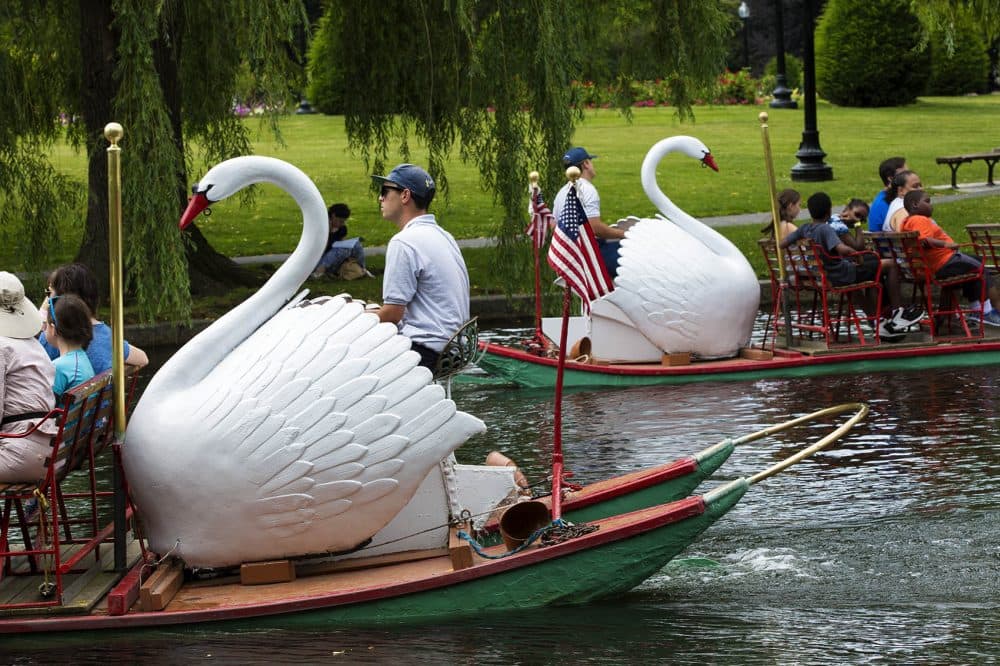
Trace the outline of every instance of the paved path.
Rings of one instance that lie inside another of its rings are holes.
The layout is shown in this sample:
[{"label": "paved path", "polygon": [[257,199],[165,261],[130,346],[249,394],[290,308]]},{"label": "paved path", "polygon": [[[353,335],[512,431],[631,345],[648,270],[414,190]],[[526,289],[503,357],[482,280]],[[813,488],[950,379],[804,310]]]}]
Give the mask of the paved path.
[{"label": "paved path", "polygon": [[[770,218],[770,212],[759,212],[702,218],[701,221],[713,228],[751,224],[763,224]],[[962,194],[934,194],[933,199],[936,204],[952,201],[1000,194],[1000,185],[991,187],[983,183],[966,183],[961,185]],[[245,264],[279,263],[288,258],[289,254],[271,254],[265,255],[238,257],[232,258],[236,263]],[[456,242],[463,248],[481,248],[495,246],[495,238],[481,238],[461,239]],[[364,247],[366,256],[385,255],[385,246]],[[928,188],[932,190],[952,192],[949,185]],[[804,210],[797,220],[804,221],[809,219],[808,211]],[[840,206],[833,211],[839,212]]]}]

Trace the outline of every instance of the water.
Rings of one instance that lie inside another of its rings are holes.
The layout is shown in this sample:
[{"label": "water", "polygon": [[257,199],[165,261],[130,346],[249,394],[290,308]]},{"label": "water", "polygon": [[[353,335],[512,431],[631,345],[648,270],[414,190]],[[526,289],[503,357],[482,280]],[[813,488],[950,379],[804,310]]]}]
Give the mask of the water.
[{"label": "water", "polygon": [[[1000,662],[1000,414],[996,406],[1000,380],[996,366],[936,372],[882,374],[575,392],[564,401],[566,465],[584,483],[692,453],[727,436],[744,434],[836,402],[864,400],[873,408],[865,423],[828,451],[754,487],[733,510],[662,571],[625,597],[596,604],[403,627],[318,631],[261,630],[221,632],[209,626],[155,633],[16,639],[0,647],[0,662],[22,664],[109,662],[172,664],[202,659],[220,663],[400,663],[415,664],[660,663],[821,664],[838,663],[975,664]],[[518,461],[533,479],[543,477],[551,448],[551,392],[455,384],[453,394],[460,406],[486,420],[491,430],[458,452],[462,462],[478,462],[492,448],[502,449]],[[786,456],[822,429],[813,426],[741,447],[708,485],[756,472]]]}]

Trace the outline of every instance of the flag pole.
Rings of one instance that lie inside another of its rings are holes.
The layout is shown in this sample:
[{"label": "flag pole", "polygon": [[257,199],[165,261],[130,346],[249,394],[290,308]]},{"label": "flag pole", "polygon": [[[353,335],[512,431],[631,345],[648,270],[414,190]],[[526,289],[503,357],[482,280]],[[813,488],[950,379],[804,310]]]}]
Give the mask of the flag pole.
[{"label": "flag pole", "polygon": [[[561,520],[561,485],[563,473],[562,425],[562,399],[564,375],[567,351],[568,333],[568,327],[571,305],[571,286],[567,283],[564,294],[555,390],[552,472],[552,518],[554,522]],[[578,167],[572,166],[566,169],[566,175],[571,184],[570,188],[575,188],[581,173]],[[569,196],[566,203],[569,205]]]},{"label": "flag pole", "polygon": [[[542,248],[535,240],[538,236],[537,230],[532,236],[532,240],[534,259],[534,266],[535,310],[535,340],[540,344],[544,344],[544,338],[541,325],[542,315],[541,282],[540,253]],[[532,207],[532,215],[534,220],[535,212],[535,206],[539,192],[538,182],[540,177],[538,171],[531,171],[529,174],[529,188]]]},{"label": "flag pole", "polygon": [[791,348],[792,341],[791,316],[787,290],[784,286],[786,281],[786,270],[782,248],[780,246],[781,239],[780,230],[780,218],[777,195],[775,175],[769,135],[768,112],[761,112],[758,117],[761,124],[761,129],[766,171],[769,189],[773,227],[779,276],[779,295],[781,299],[782,315],[785,322],[786,338],[786,347]]},{"label": "flag pole", "polygon": [[110,144],[107,150],[109,229],[109,279],[111,299],[112,361],[112,378],[114,421],[114,439],[113,490],[114,554],[115,570],[124,571],[126,567],[126,501],[121,462],[121,450],[126,426],[123,323],[122,246],[121,150],[118,144],[123,136],[123,127],[114,121],[105,125],[104,134]]}]

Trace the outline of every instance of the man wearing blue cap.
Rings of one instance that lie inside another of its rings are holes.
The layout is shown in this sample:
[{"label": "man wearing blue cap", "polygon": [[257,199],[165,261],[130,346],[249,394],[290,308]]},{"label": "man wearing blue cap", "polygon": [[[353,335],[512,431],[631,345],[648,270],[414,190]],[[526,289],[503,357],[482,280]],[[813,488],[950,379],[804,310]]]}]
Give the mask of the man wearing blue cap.
[{"label": "man wearing blue cap", "polygon": [[438,225],[434,215],[426,212],[436,191],[434,181],[424,169],[412,164],[400,164],[386,176],[371,176],[381,186],[379,201],[383,218],[396,224],[399,230],[389,241],[386,253],[386,265],[383,281],[383,303],[378,311],[381,321],[396,323],[402,333],[411,339],[412,348],[422,356],[420,364],[433,370],[444,346],[452,336],[469,318],[469,277],[463,257],[453,236]]},{"label": "man wearing blue cap", "polygon": [[[581,178],[577,180],[577,195],[594,233],[597,238],[602,258],[610,276],[614,278],[617,272],[618,260],[619,240],[625,237],[624,231],[606,224],[601,220],[600,197],[592,182],[596,174],[592,160],[598,156],[589,154],[583,147],[573,147],[564,154],[562,160],[564,168],[575,166],[581,170]],[[570,185],[568,182],[558,192],[553,202],[553,213],[557,220],[563,208]]]}]

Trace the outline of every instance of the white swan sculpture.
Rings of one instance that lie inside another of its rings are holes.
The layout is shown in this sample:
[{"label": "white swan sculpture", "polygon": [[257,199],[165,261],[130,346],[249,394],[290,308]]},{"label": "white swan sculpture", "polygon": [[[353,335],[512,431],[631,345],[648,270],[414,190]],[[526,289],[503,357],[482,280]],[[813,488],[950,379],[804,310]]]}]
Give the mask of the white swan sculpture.
[{"label": "white swan sculpture", "polygon": [[214,166],[199,183],[180,223],[183,228],[211,203],[222,200],[251,183],[270,182],[286,190],[303,210],[303,233],[294,252],[257,293],[231,311],[180,349],[153,378],[136,407],[126,432],[125,469],[153,551],[180,556],[190,567],[219,567],[254,561],[349,550],[365,542],[399,513],[434,467],[471,436],[486,429],[481,420],[459,411],[419,362],[407,339],[360,304],[339,297],[316,302],[291,300],[320,258],[327,235],[327,213],[320,192],[305,174],[283,161],[264,157],[239,157]]},{"label": "white swan sculpture", "polygon": [[[593,305],[593,317],[599,317],[603,311],[601,300],[615,305],[650,343],[664,353],[688,352],[700,358],[734,357],[749,340],[760,299],[759,283],[751,266],[739,249],[723,236],[677,207],[661,190],[656,179],[656,166],[669,153],[678,151],[717,170],[709,149],[698,139],[687,136],[674,136],[658,142],[648,151],[641,168],[641,181],[647,195],[662,215],[655,219],[642,219],[629,228],[621,245],[619,266],[613,291]],[[602,340],[592,340],[595,356],[599,356]]]}]

